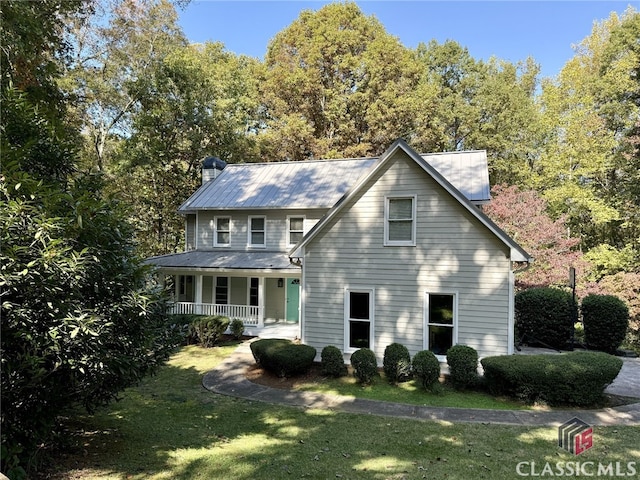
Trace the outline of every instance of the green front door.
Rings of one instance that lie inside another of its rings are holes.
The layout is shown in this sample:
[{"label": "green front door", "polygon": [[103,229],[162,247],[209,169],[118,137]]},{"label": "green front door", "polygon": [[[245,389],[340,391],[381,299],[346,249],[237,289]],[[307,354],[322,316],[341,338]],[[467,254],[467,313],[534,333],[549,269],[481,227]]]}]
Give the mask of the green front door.
[{"label": "green front door", "polygon": [[299,322],[299,307],[300,285],[300,279],[294,278],[287,278],[286,305],[286,320],[290,322]]}]

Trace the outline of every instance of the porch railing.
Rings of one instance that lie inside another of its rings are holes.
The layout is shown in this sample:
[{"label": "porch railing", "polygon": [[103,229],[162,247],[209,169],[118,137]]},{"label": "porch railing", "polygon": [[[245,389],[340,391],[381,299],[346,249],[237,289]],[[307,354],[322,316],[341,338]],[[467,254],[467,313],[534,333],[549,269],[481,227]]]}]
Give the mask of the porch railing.
[{"label": "porch railing", "polygon": [[261,326],[263,323],[263,307],[243,305],[234,305],[199,303],[184,302],[177,302],[170,304],[169,311],[170,314],[185,314],[225,316],[233,320],[236,318],[242,320],[245,326]]}]

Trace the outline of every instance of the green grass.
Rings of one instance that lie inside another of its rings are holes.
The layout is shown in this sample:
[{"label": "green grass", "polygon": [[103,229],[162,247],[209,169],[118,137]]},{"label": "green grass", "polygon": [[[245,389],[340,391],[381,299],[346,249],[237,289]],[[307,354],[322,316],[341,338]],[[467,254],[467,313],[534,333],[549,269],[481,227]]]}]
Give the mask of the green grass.
[{"label": "green grass", "polygon": [[439,384],[432,391],[428,391],[421,387],[418,381],[410,381],[401,383],[396,386],[388,384],[382,372],[379,377],[375,378],[370,385],[364,386],[360,385],[353,375],[337,378],[327,378],[320,382],[311,382],[297,387],[298,390],[319,392],[329,394],[424,406],[470,408],[502,410],[523,409],[529,409],[533,407],[505,398],[497,398],[483,392],[473,391],[460,392],[455,390],[448,384]]},{"label": "green grass", "polygon": [[92,415],[82,415],[67,423],[72,435],[71,442],[42,476],[51,479],[87,480],[92,479],[265,479],[296,478],[319,479],[329,478],[358,479],[517,479],[517,463],[534,461],[540,466],[547,462],[570,461],[617,462],[640,461],[640,430],[636,427],[595,427],[594,448],[577,457],[557,448],[555,428],[426,422],[285,407],[221,396],[207,391],[201,386],[202,375],[211,369],[236,347],[231,346],[207,349],[192,346],[181,349],[157,375],[146,379],[140,386],[127,390],[120,401]]}]

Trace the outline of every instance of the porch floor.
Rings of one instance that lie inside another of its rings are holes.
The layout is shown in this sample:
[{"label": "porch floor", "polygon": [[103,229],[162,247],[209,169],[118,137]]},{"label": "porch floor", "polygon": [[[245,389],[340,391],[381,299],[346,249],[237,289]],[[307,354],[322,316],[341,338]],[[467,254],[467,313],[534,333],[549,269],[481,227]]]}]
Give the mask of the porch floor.
[{"label": "porch floor", "polygon": [[300,332],[299,323],[283,322],[265,322],[264,327],[245,327],[245,335],[256,336],[260,338],[281,338],[293,340],[300,337]]}]

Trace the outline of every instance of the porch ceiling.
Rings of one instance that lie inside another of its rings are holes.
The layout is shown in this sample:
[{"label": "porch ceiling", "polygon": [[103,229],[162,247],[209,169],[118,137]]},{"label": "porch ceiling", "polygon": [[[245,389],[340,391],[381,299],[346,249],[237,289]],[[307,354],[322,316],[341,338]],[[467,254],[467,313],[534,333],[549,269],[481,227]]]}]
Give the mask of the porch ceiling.
[{"label": "porch ceiling", "polygon": [[300,273],[300,268],[290,265],[288,254],[281,252],[265,252],[229,251],[220,252],[216,251],[191,251],[148,258],[145,262],[164,269],[201,269],[224,270],[247,270],[274,271]]}]

